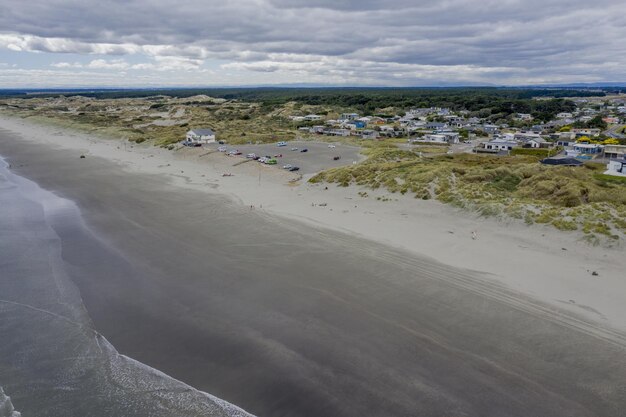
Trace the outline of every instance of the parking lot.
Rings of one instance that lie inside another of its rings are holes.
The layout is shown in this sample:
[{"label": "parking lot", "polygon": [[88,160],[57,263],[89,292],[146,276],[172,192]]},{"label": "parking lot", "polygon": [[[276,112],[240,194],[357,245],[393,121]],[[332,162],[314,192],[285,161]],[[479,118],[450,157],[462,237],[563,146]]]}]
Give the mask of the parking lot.
[{"label": "parking lot", "polygon": [[[252,145],[224,145],[214,144],[204,145],[205,148],[213,148],[226,147],[226,154],[230,151],[236,150],[243,153],[235,157],[245,159],[247,154],[253,153],[260,157],[269,156],[277,160],[277,169],[281,169],[285,165],[289,164],[298,167],[301,174],[312,174],[330,168],[351,164],[362,159],[358,147],[336,143],[332,144],[333,147],[329,147],[329,143],[302,141],[291,141],[285,146],[279,146],[275,143],[270,144]],[[308,152],[300,152],[305,148]],[[334,160],[338,155],[340,159]]]}]

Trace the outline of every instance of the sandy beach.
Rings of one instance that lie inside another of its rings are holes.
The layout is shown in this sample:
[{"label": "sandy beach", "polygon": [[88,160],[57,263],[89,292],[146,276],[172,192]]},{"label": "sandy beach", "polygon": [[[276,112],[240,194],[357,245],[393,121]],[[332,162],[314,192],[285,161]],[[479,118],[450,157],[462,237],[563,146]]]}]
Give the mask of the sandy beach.
[{"label": "sandy beach", "polygon": [[103,138],[2,116],[0,123],[0,153],[10,164],[10,170],[77,204],[86,224],[107,248],[133,265],[130,271],[112,265],[104,270],[93,249],[61,233],[63,256],[94,326],[119,352],[258,415],[313,416],[410,415],[439,416],[621,416],[626,404],[626,284],[622,274],[626,263],[624,247],[600,248],[581,243],[577,234],[474,216],[435,202],[368,190],[369,198],[358,196],[363,189],[310,184],[295,174],[255,164],[242,164],[221,154],[188,149],[172,151]]},{"label": "sandy beach", "polygon": [[[82,153],[113,161],[129,172],[164,175],[170,184],[198,191],[223,195],[257,211],[298,220],[319,228],[343,232],[434,259],[447,265],[483,273],[489,280],[587,318],[626,332],[626,308],[623,302],[626,286],[623,271],[626,266],[626,245],[618,242],[614,248],[594,247],[582,241],[580,233],[558,231],[551,227],[539,225],[529,226],[513,220],[505,221],[474,215],[434,201],[423,201],[407,196],[353,186],[347,188],[330,185],[306,183],[311,174],[304,176],[257,164],[240,164],[242,158],[230,158],[216,152],[184,148],[175,152],[149,146],[127,143],[118,139],[99,137],[43,124],[32,123],[16,118],[0,116],[0,127],[20,133],[23,140],[67,150],[72,157]],[[369,198],[360,197],[359,192],[368,192]],[[223,173],[232,173],[233,177],[222,177]],[[392,201],[379,201],[376,197],[387,198]]]}]

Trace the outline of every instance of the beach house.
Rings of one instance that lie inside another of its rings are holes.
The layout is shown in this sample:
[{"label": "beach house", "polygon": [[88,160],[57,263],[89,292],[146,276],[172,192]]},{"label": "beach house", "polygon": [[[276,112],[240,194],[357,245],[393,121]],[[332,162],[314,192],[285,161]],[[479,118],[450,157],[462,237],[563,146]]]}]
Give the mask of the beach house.
[{"label": "beach house", "polygon": [[186,141],[189,143],[212,143],[216,142],[216,137],[215,133],[212,129],[206,128],[204,129],[197,129],[189,130],[186,134]]}]

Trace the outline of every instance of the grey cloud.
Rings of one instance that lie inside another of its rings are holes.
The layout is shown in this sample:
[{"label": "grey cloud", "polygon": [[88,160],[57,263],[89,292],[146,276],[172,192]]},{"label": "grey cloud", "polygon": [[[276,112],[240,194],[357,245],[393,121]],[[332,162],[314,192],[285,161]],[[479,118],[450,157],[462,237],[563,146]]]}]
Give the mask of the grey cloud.
[{"label": "grey cloud", "polygon": [[[302,77],[314,76],[312,62],[321,62],[316,71],[348,78],[363,76],[395,81],[406,76],[407,81],[422,74],[427,66],[440,67],[443,76],[456,77],[449,70],[456,67],[458,80],[468,76],[480,77],[487,73],[514,80],[520,77],[554,79],[572,76],[623,79],[626,62],[626,27],[623,23],[623,0],[572,0],[566,3],[560,0],[427,0],[423,1],[407,0],[380,1],[372,0],[238,0],[224,1],[188,0],[171,1],[157,0],[104,1],[72,0],[36,0],[32,1],[4,0],[0,6],[0,26],[5,34],[32,35],[27,41],[11,45],[27,50],[117,55],[140,54],[185,58],[191,60],[218,59],[240,64],[230,69],[279,73],[290,72]],[[598,63],[596,70],[575,65],[587,61]],[[615,65],[603,66],[607,54],[615,61]],[[489,70],[498,68],[512,68],[507,72]],[[421,68],[421,72],[406,68]]]}]

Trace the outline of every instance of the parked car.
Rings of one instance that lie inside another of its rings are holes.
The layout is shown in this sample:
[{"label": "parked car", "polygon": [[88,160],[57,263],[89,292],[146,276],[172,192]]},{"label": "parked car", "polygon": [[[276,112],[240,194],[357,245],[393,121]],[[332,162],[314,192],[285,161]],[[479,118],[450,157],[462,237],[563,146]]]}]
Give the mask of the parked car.
[{"label": "parked car", "polygon": [[242,153],[241,151],[237,150],[233,150],[228,153],[230,155],[236,156],[237,155],[241,155]]},{"label": "parked car", "polygon": [[221,140],[217,142],[219,143],[218,144],[222,145],[226,143],[225,141]]},{"label": "parked car", "polygon": [[329,143],[328,148],[336,148],[336,145],[330,144]]},{"label": "parked car", "polygon": [[255,159],[256,155],[257,154],[251,153],[250,153],[246,155],[246,158],[251,159]]},{"label": "parked car", "polygon": [[277,154],[273,156],[276,158],[280,158],[284,156],[281,154]]},{"label": "parked car", "polygon": [[305,148],[299,151],[302,153],[307,152],[309,151],[307,150],[309,149]]},{"label": "parked car", "polygon": [[260,157],[259,159],[258,157],[258,162],[263,163],[267,163],[265,162],[269,159],[266,157]]},{"label": "parked car", "polygon": [[287,143],[283,141],[279,142],[277,144],[278,147],[282,147],[287,146]]},{"label": "parked car", "polygon": [[296,166],[293,166],[287,170],[291,172],[298,171],[300,168]]},{"label": "parked car", "polygon": [[266,164],[271,165],[275,165],[277,164],[277,160],[275,159],[270,159],[266,161]]},{"label": "parked car", "polygon": [[299,149],[297,147],[293,147],[292,146],[291,151],[296,151]]},{"label": "parked car", "polygon": [[337,155],[338,156],[334,156],[333,159],[333,160],[337,161],[337,160],[341,159],[341,156]]},{"label": "parked car", "polygon": [[287,165],[283,165],[282,168],[288,170],[292,168],[294,166],[290,164],[285,164]]},{"label": "parked car", "polygon": [[219,147],[218,146],[218,151],[221,152],[226,152],[227,150],[227,148],[223,146]]}]

